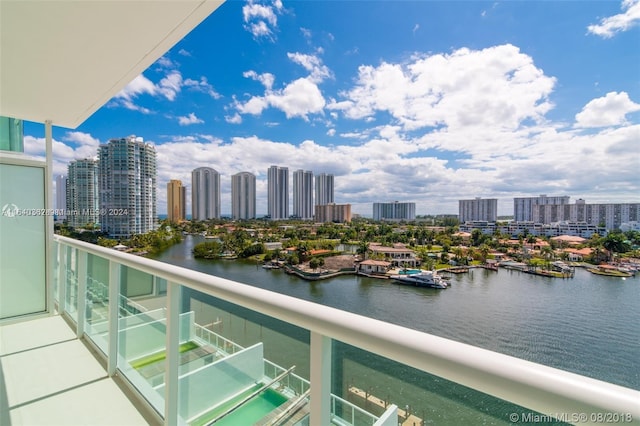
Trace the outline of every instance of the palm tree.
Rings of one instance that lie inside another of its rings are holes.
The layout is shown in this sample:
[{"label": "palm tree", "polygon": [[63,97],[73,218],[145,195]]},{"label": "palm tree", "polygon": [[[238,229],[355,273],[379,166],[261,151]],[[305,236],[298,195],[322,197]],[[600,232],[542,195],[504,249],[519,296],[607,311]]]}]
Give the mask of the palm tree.
[{"label": "palm tree", "polygon": [[479,253],[480,253],[482,262],[486,262],[486,260],[490,251],[490,247],[486,244],[482,244],[478,249]]}]

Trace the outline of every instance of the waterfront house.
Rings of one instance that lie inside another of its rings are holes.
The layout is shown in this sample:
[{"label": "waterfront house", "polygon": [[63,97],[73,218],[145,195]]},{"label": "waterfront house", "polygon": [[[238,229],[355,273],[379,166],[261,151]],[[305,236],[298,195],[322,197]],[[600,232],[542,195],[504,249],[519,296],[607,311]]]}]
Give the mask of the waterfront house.
[{"label": "waterfront house", "polygon": [[391,267],[391,262],[384,261],[378,260],[369,259],[363,261],[359,263],[358,268],[358,273],[365,275],[383,275],[387,273]]},{"label": "waterfront house", "polygon": [[588,248],[576,249],[570,249],[570,248],[562,250],[563,252],[568,254],[568,260],[573,262],[582,261],[587,257],[591,255],[594,249],[586,247]]},{"label": "waterfront house", "polygon": [[378,243],[372,243],[369,245],[368,256],[382,257],[394,266],[403,267],[417,267],[420,263],[414,251],[406,247],[404,244],[396,243],[392,247],[384,246]]}]

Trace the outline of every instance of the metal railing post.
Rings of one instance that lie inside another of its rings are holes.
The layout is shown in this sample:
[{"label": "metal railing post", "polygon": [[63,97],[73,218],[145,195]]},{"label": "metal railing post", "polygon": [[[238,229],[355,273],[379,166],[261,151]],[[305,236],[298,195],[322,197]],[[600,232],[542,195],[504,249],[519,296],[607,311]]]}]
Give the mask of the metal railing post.
[{"label": "metal railing post", "polygon": [[108,351],[107,372],[109,376],[115,375],[117,366],[118,346],[119,303],[120,291],[120,264],[113,260],[109,260],[109,272],[108,295],[109,299],[108,308]]},{"label": "metal railing post", "polygon": [[331,422],[331,348],[332,342],[330,338],[316,332],[311,331],[310,340],[310,425],[329,425]]},{"label": "metal railing post", "polygon": [[179,356],[179,331],[180,285],[169,280],[167,284],[166,309],[166,353],[165,376],[165,412],[164,425],[176,425],[178,422],[178,378]]}]

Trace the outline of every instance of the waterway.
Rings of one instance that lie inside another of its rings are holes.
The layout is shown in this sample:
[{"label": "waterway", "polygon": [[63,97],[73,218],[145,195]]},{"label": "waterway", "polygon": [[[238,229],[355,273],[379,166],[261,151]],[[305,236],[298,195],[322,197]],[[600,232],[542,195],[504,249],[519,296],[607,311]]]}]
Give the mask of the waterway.
[{"label": "waterway", "polygon": [[[573,279],[546,278],[502,269],[497,272],[479,269],[452,277],[450,289],[442,290],[417,288],[397,285],[389,281],[356,276],[342,276],[323,281],[307,282],[278,270],[266,270],[251,262],[222,260],[216,261],[194,259],[190,251],[202,238],[189,236],[181,243],[172,247],[155,257],[161,261],[370,317],[635,389],[640,389],[640,277],[623,279],[594,275],[578,267]],[[341,367],[334,379],[343,393],[351,384],[367,390],[383,399],[390,397],[395,404],[410,405],[411,410],[428,421],[439,424],[483,423],[488,424],[508,423],[505,413],[513,408],[481,397],[461,387],[453,387],[437,378],[419,373],[400,365],[343,345],[337,345],[334,357]],[[300,374],[307,377],[309,364],[300,363],[300,355],[308,350],[308,333],[216,301],[191,295],[190,309],[196,309],[201,321],[217,322],[218,331],[245,344],[265,340],[265,357],[284,365],[297,362]],[[208,311],[204,307],[217,306]]]}]

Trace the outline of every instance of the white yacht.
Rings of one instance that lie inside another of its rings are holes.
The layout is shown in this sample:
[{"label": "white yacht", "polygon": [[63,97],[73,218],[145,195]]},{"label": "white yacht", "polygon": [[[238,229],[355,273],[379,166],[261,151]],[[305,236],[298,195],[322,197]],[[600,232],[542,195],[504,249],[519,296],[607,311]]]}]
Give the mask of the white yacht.
[{"label": "white yacht", "polygon": [[390,278],[402,284],[411,285],[419,287],[426,287],[440,289],[444,289],[448,287],[448,285],[441,276],[440,276],[434,271],[421,271],[420,273],[412,274],[408,274],[392,275]]}]

